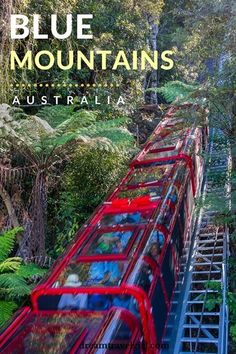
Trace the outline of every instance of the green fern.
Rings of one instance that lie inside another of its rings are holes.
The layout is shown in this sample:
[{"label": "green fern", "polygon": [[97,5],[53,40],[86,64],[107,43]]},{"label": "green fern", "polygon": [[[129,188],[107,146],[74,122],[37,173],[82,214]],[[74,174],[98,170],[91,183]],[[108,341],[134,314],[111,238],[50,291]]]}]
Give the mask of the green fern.
[{"label": "green fern", "polygon": [[181,101],[191,101],[192,99],[192,95],[201,88],[197,85],[192,85],[186,84],[180,81],[169,81],[163,86],[159,88],[148,89],[147,91],[157,92],[158,93],[169,103],[176,101],[180,102]]},{"label": "green fern", "polygon": [[20,228],[15,228],[11,230],[7,231],[2,235],[0,235],[0,262],[4,261],[10,254],[12,251],[14,247],[16,236],[19,233],[23,231],[23,229],[19,227]]},{"label": "green fern", "polygon": [[134,146],[134,139],[131,133],[125,127],[130,120],[126,117],[123,117],[112,120],[106,121],[99,121],[92,125],[87,128],[82,128],[76,131],[80,136],[87,136],[91,138],[103,137],[108,139],[116,146],[121,149],[125,149],[130,148]]},{"label": "green fern", "polygon": [[34,264],[23,264],[21,257],[9,257],[12,252],[14,247],[17,234],[23,230],[19,227],[6,232],[0,236],[0,326],[4,324],[4,322],[10,318],[13,312],[18,306],[18,302],[20,303],[25,296],[31,292],[35,277],[39,277],[43,275],[47,270],[41,268]]},{"label": "green fern", "polygon": [[15,299],[29,294],[31,290],[30,286],[27,283],[27,281],[16,273],[7,273],[3,274],[0,274],[0,294],[5,294],[9,298]]},{"label": "green fern", "polygon": [[54,105],[56,106],[48,106],[41,108],[37,114],[40,118],[41,118],[47,121],[51,126],[51,127],[55,128],[66,120],[72,115],[74,110],[73,106]]},{"label": "green fern", "polygon": [[13,313],[17,308],[18,306],[15,302],[11,301],[1,301],[0,299],[0,327],[4,325],[4,323],[8,321],[11,317]]},{"label": "green fern", "polygon": [[73,112],[70,117],[65,120],[62,124],[58,125],[57,129],[60,130],[68,132],[72,132],[78,129],[78,128],[90,126],[92,124],[96,122],[97,115],[96,112],[89,111],[83,110],[78,110],[80,111]]},{"label": "green fern", "polygon": [[17,271],[19,268],[21,264],[22,260],[20,257],[11,257],[13,258],[8,258],[0,263],[0,273],[4,273]]},{"label": "green fern", "polygon": [[28,279],[37,276],[42,276],[45,274],[46,270],[41,268],[35,264],[31,263],[30,264],[26,264],[20,265],[21,266],[17,269],[16,274],[21,277],[25,279]]},{"label": "green fern", "polygon": [[51,106],[42,108],[38,113],[39,117],[45,120],[54,128],[65,131],[73,131],[81,127],[90,125],[96,121],[97,117],[97,112],[93,111],[88,111],[83,109],[75,110],[78,107],[70,106],[56,105],[58,106]]}]

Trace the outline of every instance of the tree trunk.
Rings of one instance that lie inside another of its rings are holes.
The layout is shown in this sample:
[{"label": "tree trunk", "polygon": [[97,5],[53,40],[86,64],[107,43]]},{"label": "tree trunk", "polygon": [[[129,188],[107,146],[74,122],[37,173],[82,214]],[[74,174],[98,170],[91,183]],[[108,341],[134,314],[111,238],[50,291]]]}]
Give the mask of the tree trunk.
[{"label": "tree trunk", "polygon": [[17,217],[16,214],[15,210],[12,204],[10,196],[4,187],[2,183],[0,183],[0,196],[2,199],[6,207],[8,214],[12,227],[19,227],[20,225]]},{"label": "tree trunk", "polygon": [[232,99],[232,121],[230,138],[231,142],[232,150],[231,148],[232,158],[232,171],[235,172],[236,170],[236,94]]},{"label": "tree trunk", "polygon": [[30,209],[30,214],[32,222],[32,229],[30,241],[31,247],[32,252],[33,256],[46,256],[45,242],[46,234],[46,226],[47,204],[47,197],[46,176],[44,171],[38,171],[35,182],[32,192],[32,197]]},{"label": "tree trunk", "polygon": [[[151,15],[149,16],[148,17],[148,22],[150,29],[150,35],[148,40],[150,49],[153,51],[157,51],[157,41],[159,29],[157,22],[157,19]],[[146,78],[146,82],[148,82],[146,89],[149,88],[157,88],[158,84],[158,71],[156,70],[152,70],[151,74],[149,73],[148,81]],[[151,92],[149,96],[149,103],[153,104],[157,104],[158,102],[157,93],[153,92]]]}]

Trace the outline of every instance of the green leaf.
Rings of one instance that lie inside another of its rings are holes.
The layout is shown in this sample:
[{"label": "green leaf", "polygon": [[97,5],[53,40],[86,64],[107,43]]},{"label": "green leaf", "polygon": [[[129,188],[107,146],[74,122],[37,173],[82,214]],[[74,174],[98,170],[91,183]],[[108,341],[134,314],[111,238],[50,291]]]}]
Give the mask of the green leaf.
[{"label": "green leaf", "polygon": [[29,294],[31,289],[24,278],[14,273],[6,273],[4,274],[0,274],[0,292],[7,294],[10,298],[15,298],[23,296]]},{"label": "green leaf", "polygon": [[5,322],[9,320],[12,316],[13,312],[18,308],[18,305],[14,302],[10,301],[6,301],[0,300],[0,326],[3,326]]},{"label": "green leaf", "polygon": [[174,101],[186,101],[186,100],[190,101],[191,95],[197,91],[200,87],[196,85],[189,85],[184,83],[180,81],[169,81],[163,86],[159,88],[149,89],[146,91],[153,91],[161,94],[168,103],[170,103]]},{"label": "green leaf", "polygon": [[20,265],[21,265],[22,259],[19,257],[11,257],[13,258],[8,258],[4,261],[0,262],[0,273],[9,272],[13,272],[19,269]]},{"label": "green leaf", "polygon": [[15,243],[16,235],[24,230],[22,229],[24,228],[18,227],[11,230],[5,232],[4,234],[0,235],[0,261],[4,261],[10,254],[13,249]]},{"label": "green leaf", "polygon": [[21,265],[19,268],[16,272],[16,276],[17,275],[26,279],[30,278],[34,276],[42,276],[48,271],[45,269],[43,269],[36,265],[37,264],[29,263],[31,264]]}]

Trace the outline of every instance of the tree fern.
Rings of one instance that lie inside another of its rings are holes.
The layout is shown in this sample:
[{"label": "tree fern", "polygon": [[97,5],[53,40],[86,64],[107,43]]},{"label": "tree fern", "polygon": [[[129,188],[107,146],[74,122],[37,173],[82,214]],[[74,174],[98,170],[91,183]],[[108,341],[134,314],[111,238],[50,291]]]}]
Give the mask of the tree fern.
[{"label": "tree fern", "polygon": [[29,294],[31,289],[24,278],[15,273],[3,273],[5,274],[0,274],[0,294],[5,294],[10,298],[15,298],[24,296]]},{"label": "tree fern", "polygon": [[15,228],[11,230],[6,231],[4,234],[0,235],[0,262],[3,261],[9,256],[13,249],[15,243],[16,237],[17,234],[23,231],[23,229],[19,227],[20,228]]},{"label": "tree fern", "polygon": [[18,306],[15,302],[11,301],[1,301],[0,299],[0,327],[4,325],[4,323],[8,321],[11,317],[13,313],[17,308]]},{"label": "tree fern", "polygon": [[165,100],[169,103],[176,101],[180,102],[181,101],[191,101],[193,93],[200,89],[200,86],[196,85],[192,85],[186,84],[180,81],[169,81],[163,86],[159,88],[148,89],[147,91],[151,91],[159,93]]},{"label": "tree fern", "polygon": [[22,260],[20,257],[11,257],[13,258],[8,258],[0,263],[0,273],[4,273],[17,271],[19,268],[21,264]]},{"label": "tree fern", "polygon": [[121,149],[129,148],[134,146],[134,139],[131,133],[124,126],[130,121],[126,117],[122,117],[117,119],[106,121],[99,121],[92,125],[87,128],[82,128],[76,131],[82,136],[89,136],[90,138],[103,137],[109,139],[113,144]]},{"label": "tree fern", "polygon": [[41,268],[35,264],[34,263],[30,263],[28,264],[24,264],[19,267],[16,272],[17,275],[25,279],[28,279],[37,276],[42,276],[45,274],[46,270]]},{"label": "tree fern", "polygon": [[72,112],[71,116],[67,117],[67,118],[64,122],[57,126],[57,129],[64,131],[74,131],[81,127],[86,127],[96,122],[97,115],[96,112],[83,110],[79,110],[75,112]]},{"label": "tree fern", "polygon": [[88,111],[83,109],[79,110],[75,110],[74,106],[70,106],[56,105],[58,106],[43,107],[38,113],[38,117],[42,118],[48,122],[53,128],[61,129],[64,131],[72,131],[80,127],[87,126],[91,124],[96,121],[97,117],[97,113],[93,111]]},{"label": "tree fern", "polygon": [[34,264],[23,264],[21,257],[9,257],[13,250],[15,243],[16,235],[23,230],[21,228],[16,228],[6,232],[0,236],[0,327],[11,316],[13,312],[17,307],[17,302],[22,301],[23,297],[29,294],[31,290],[36,277],[42,276],[46,270],[41,268]]},{"label": "tree fern", "polygon": [[65,121],[73,114],[74,108],[73,106],[54,105],[56,106],[47,106],[40,109],[38,113],[37,113],[39,117],[45,120],[54,128],[55,128],[61,124]]}]

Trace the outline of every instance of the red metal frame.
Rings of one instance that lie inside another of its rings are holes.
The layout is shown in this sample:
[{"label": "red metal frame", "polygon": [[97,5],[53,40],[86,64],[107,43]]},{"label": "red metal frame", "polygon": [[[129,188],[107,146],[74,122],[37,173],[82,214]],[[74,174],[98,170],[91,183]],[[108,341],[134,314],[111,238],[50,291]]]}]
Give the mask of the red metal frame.
[{"label": "red metal frame", "polygon": [[[99,294],[104,295],[108,294],[113,295],[118,295],[122,294],[129,295],[135,298],[139,306],[140,315],[142,324],[143,332],[144,337],[145,341],[149,346],[158,344],[156,339],[155,328],[151,314],[151,308],[150,301],[147,294],[141,288],[134,285],[122,284],[119,286],[102,288],[104,287],[90,287],[70,288],[66,287],[62,288],[47,288],[47,296],[53,295],[74,294],[72,295],[85,294],[91,295],[94,294]],[[45,289],[43,288],[32,291],[31,300],[35,313],[41,314],[41,311],[38,307],[38,299],[41,295],[45,295]]]}]

